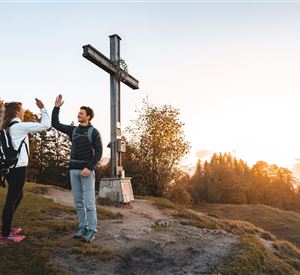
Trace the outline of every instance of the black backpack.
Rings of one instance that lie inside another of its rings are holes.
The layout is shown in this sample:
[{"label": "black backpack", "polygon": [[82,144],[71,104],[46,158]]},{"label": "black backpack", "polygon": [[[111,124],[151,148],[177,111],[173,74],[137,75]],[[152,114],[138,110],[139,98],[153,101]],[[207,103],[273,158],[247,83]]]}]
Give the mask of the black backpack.
[{"label": "black backpack", "polygon": [[[6,177],[10,169],[15,167],[18,161],[19,156],[23,142],[26,145],[25,140],[26,137],[23,139],[18,149],[19,150],[15,150],[12,144],[11,136],[10,135],[8,130],[2,129],[4,130],[0,130],[0,186],[1,186],[5,187],[5,183]],[[18,121],[14,121],[9,124],[9,128],[10,127],[15,124],[19,122]],[[28,150],[27,146],[26,146],[26,150]]]},{"label": "black backpack", "polygon": [[78,134],[77,132],[78,126],[74,127],[72,134],[72,141],[76,139],[77,137],[82,136],[87,136],[88,139],[90,144],[92,144],[93,140],[92,139],[92,135],[94,128],[95,127],[91,126],[88,129],[87,134]]}]

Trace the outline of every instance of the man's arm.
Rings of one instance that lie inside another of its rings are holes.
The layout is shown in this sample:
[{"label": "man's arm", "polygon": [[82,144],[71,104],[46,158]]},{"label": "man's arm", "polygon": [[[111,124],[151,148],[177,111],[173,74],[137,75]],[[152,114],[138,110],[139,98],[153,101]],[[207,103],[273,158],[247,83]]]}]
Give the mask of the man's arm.
[{"label": "man's arm", "polygon": [[54,107],[52,112],[52,116],[51,121],[52,125],[55,129],[64,133],[70,136],[71,138],[73,130],[75,126],[68,125],[64,124],[61,124],[59,120],[59,114],[60,108],[58,107]]},{"label": "man's arm", "polygon": [[64,102],[62,99],[62,95],[58,95],[56,98],[55,103],[55,107],[53,108],[51,121],[54,128],[64,133],[70,135],[68,136],[72,137],[72,133],[74,128],[74,126],[63,124],[60,123],[59,118],[59,114],[60,108],[63,104]]},{"label": "man's arm", "polygon": [[91,170],[95,170],[95,168],[100,160],[102,156],[103,148],[102,143],[101,136],[97,129],[94,128],[92,137],[93,143],[92,141],[92,146],[94,150],[94,154],[91,160],[87,165],[86,168],[88,168],[91,172]]}]

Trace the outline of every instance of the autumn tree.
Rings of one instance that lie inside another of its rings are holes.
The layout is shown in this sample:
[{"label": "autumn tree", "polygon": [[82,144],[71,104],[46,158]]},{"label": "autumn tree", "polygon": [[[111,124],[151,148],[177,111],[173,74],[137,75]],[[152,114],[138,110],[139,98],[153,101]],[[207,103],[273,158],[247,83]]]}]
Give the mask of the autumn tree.
[{"label": "autumn tree", "polygon": [[[28,180],[37,182],[57,185],[63,187],[70,187],[68,171],[68,162],[70,151],[70,142],[68,136],[52,128],[47,131],[38,132],[29,134],[30,154],[28,169]],[[39,121],[39,117],[29,110],[25,110],[24,121]]]},{"label": "autumn tree", "polygon": [[181,205],[188,206],[190,206],[192,201],[191,193],[189,192],[190,182],[190,176],[186,173],[178,169],[176,178],[167,186],[166,194],[165,194],[168,199],[172,201]]},{"label": "autumn tree", "polygon": [[144,100],[142,108],[138,111],[138,117],[127,130],[129,140],[128,141],[127,151],[123,163],[128,175],[132,176],[134,189],[141,193],[156,196],[163,196],[167,186],[175,177],[178,165],[183,156],[188,153],[190,146],[189,142],[186,141],[183,129],[184,123],[179,120],[179,110],[169,105],[165,105],[158,107],[151,104]]},{"label": "autumn tree", "polygon": [[221,203],[246,204],[264,204],[288,210],[296,210],[300,211],[299,195],[296,189],[297,181],[292,172],[286,168],[280,167],[273,164],[271,165],[263,161],[259,161],[250,168],[243,160],[239,160],[228,153],[222,154],[215,154],[211,157],[210,162],[206,161],[203,166],[198,160],[194,175],[191,178],[191,182],[190,191],[192,199],[194,205],[204,202]]},{"label": "autumn tree", "polygon": [[286,168],[279,167],[275,164],[271,165],[263,161],[258,161],[252,168],[252,172],[254,176],[254,184],[256,191],[254,191],[260,202],[269,205],[285,209],[292,209],[296,203],[295,198],[295,189],[297,180],[293,175],[291,171]]}]

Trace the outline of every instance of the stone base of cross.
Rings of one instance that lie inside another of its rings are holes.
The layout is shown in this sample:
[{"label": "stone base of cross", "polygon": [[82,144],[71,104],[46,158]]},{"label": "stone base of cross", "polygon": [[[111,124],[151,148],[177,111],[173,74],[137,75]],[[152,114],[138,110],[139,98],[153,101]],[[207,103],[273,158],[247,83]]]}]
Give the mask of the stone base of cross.
[{"label": "stone base of cross", "polygon": [[122,165],[122,155],[126,150],[121,130],[120,86],[120,82],[122,82],[133,89],[139,89],[139,82],[120,66],[122,60],[120,58],[120,42],[121,38],[115,34],[110,36],[110,59],[90,45],[83,46],[83,57],[84,57],[96,65],[110,74],[110,99],[111,111],[110,115],[111,125],[111,133],[110,148],[111,152],[110,165],[110,178],[101,179],[99,193],[100,198],[107,198],[116,201],[125,203],[134,200],[131,182],[131,178],[124,178],[125,172]]},{"label": "stone base of cross", "polygon": [[104,199],[102,198],[108,199],[115,202],[129,203],[129,202],[134,200],[134,197],[131,182],[131,178],[125,178],[102,178],[100,184],[98,197]]}]

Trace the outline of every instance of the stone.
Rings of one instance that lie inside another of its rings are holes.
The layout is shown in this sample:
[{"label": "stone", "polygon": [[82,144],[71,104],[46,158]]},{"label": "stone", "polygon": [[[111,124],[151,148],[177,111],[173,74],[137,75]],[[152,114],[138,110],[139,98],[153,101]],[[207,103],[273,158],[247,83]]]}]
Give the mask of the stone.
[{"label": "stone", "polygon": [[108,199],[114,202],[130,203],[128,202],[133,201],[134,201],[134,197],[131,182],[131,178],[127,177],[123,178],[102,178],[100,182],[99,191],[99,197],[102,198]]}]

